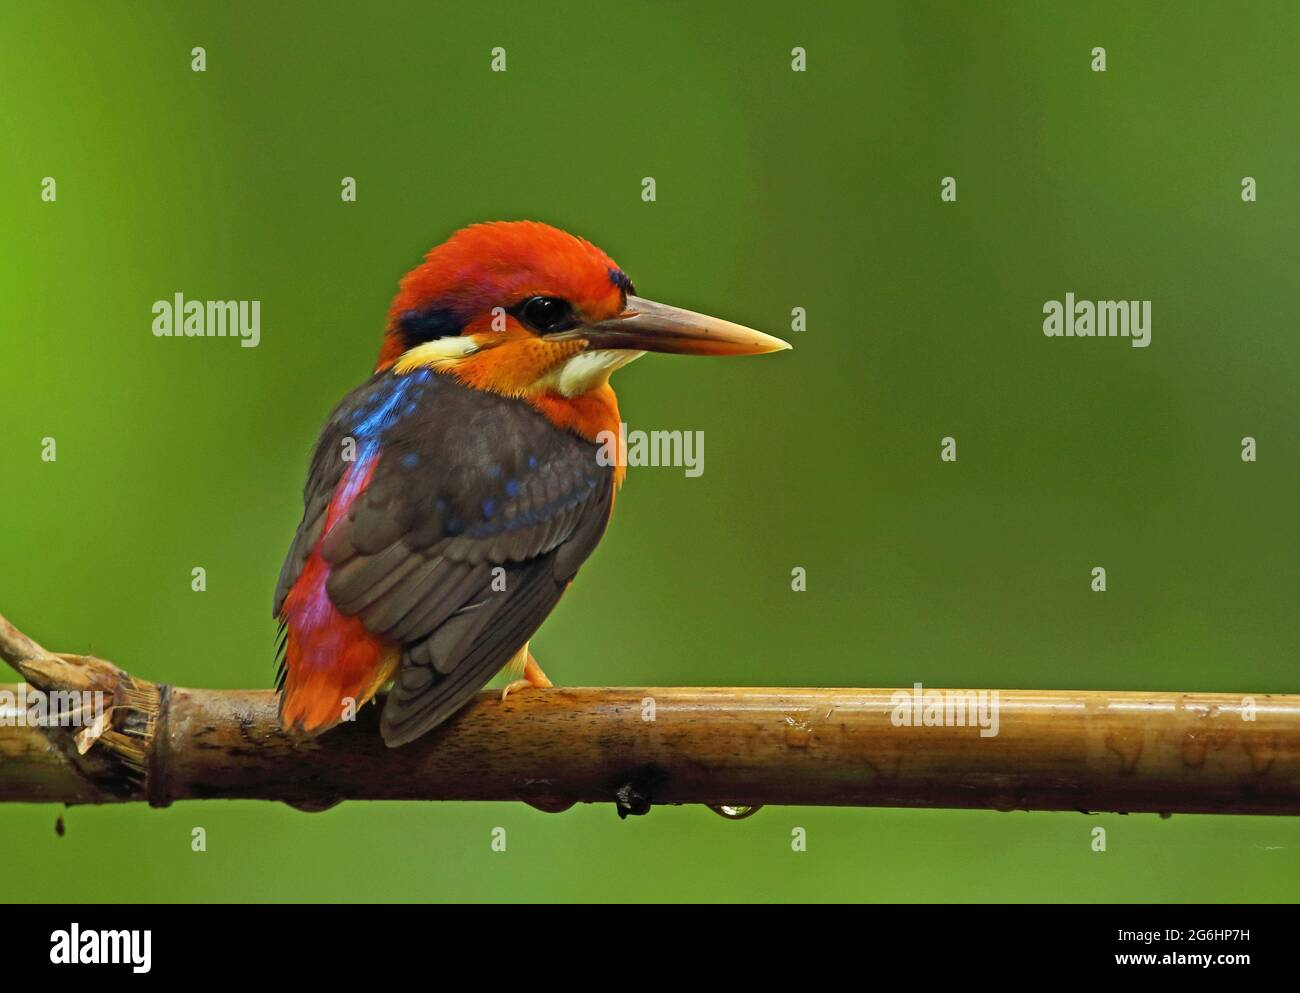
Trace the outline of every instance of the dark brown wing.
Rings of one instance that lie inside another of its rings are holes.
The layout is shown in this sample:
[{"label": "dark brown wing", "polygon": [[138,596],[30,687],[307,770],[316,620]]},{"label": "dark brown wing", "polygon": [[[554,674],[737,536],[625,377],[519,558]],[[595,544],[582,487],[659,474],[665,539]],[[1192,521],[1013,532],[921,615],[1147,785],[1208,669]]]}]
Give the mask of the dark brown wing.
[{"label": "dark brown wing", "polygon": [[340,612],[360,616],[367,629],[404,645],[400,668],[382,716],[381,729],[389,746],[401,745],[428,731],[456,711],[506,663],[536,631],[603,533],[613,496],[613,470],[597,462],[598,447],[554,426],[526,403],[468,388],[447,377],[422,371],[406,376],[378,374],[348,397],[334,413],[319,443],[305,497],[304,519],[284,567],[276,599],[277,611],[323,526],[325,512],[342,475],[341,453],[348,438],[355,440],[358,479],[369,469],[369,482],[324,539],[320,550],[331,570],[326,590]]}]

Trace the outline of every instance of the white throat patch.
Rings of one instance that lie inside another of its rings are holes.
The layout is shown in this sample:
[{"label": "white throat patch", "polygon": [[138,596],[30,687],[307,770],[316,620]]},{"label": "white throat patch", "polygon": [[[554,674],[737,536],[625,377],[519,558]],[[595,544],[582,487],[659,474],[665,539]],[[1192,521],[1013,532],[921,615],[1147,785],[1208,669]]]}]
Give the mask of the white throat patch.
[{"label": "white throat patch", "polygon": [[537,381],[535,388],[541,390],[552,390],[566,397],[577,396],[606,383],[613,372],[645,354],[641,351],[621,349],[593,349],[584,351],[562,362]]}]

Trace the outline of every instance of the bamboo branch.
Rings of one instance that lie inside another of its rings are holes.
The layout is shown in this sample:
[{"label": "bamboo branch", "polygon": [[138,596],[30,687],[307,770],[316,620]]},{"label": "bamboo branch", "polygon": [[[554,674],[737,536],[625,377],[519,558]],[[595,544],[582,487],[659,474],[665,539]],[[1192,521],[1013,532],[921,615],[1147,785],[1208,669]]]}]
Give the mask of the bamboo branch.
[{"label": "bamboo branch", "polygon": [[[982,736],[972,716],[965,726],[926,726],[927,697],[913,707],[911,689],[634,688],[526,690],[503,701],[485,691],[446,725],[408,746],[387,750],[378,734],[377,707],[315,740],[297,740],[279,729],[273,692],[168,688],[136,679],[101,659],[50,654],[0,617],[0,652],[36,689],[103,691],[109,714],[99,732],[7,722],[0,726],[0,801],[79,803],[146,801],[160,807],[181,799],[270,799],[313,811],[347,799],[510,800],[559,811],[577,802],[614,802],[622,813],[643,813],[657,803],[742,807],[776,804],[1258,814],[1300,814],[1300,695],[998,690],[997,734]],[[17,684],[0,687],[0,701],[24,691]]]}]

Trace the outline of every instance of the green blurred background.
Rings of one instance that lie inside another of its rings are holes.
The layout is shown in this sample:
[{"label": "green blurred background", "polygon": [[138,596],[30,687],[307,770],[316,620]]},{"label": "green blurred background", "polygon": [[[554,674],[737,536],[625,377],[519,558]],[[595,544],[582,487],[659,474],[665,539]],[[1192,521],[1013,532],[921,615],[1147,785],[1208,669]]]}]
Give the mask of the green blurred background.
[{"label": "green blurred background", "polygon": [[[51,648],[102,654],[152,679],[212,687],[268,686],[272,676],[271,588],[295,524],[309,449],[331,405],[369,372],[396,279],[450,231],[473,220],[536,217],[588,236],[617,258],[644,294],[788,335],[791,307],[809,312],[793,353],[748,361],[647,357],[615,378],[630,426],[705,431],[705,474],[633,468],[606,539],[533,645],[552,677],[567,684],[933,685],[1296,692],[1300,646],[1295,269],[1300,157],[1300,23],[1292,5],[857,3],[5,4],[0,9],[0,220],[1,610]],[[1280,818],[770,808],[741,823],[688,807],[619,822],[610,805],[547,815],[517,804],[348,804],[317,816],[262,802],[123,808],[0,807],[6,898],[18,900],[1291,900],[1300,882],[1300,824]],[[262,345],[152,337],[150,304],[173,295],[262,300]],[[1153,342],[1043,338],[1041,306],[1066,294],[1153,300]],[[959,462],[939,462],[942,436],[958,438]],[[1092,566],[1109,569],[1109,592],[1090,592]],[[957,177],[958,203],[940,203],[941,177]],[[1258,464],[1240,461],[1242,436],[1258,438]],[[341,177],[357,177],[358,203],[340,202]],[[491,47],[507,48],[508,72],[489,72]],[[808,852],[790,852],[791,826],[807,828]],[[508,829],[509,853],[489,851],[494,826]],[[790,592],[791,567],[808,569],[808,592]],[[1088,847],[1095,824],[1110,832],[1105,855]],[[1245,175],[1259,180],[1259,203],[1240,200]],[[192,827],[207,828],[208,852],[190,852]],[[1108,72],[1089,71],[1095,45],[1107,47]],[[193,566],[208,569],[208,592],[190,591]],[[807,48],[808,72],[790,71],[792,47]],[[40,201],[43,176],[58,180],[57,203]],[[58,462],[39,460],[44,436],[57,438]],[[643,176],[656,177],[658,202],[640,200]],[[194,45],[207,48],[207,72],[190,71]]]}]

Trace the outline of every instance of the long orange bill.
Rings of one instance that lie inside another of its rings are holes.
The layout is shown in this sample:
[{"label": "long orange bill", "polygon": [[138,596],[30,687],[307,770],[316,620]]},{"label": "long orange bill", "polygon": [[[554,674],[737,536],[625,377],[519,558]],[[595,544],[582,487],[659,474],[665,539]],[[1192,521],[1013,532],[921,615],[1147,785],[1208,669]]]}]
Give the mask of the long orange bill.
[{"label": "long orange bill", "polygon": [[677,354],[712,355],[754,355],[790,349],[790,344],[778,338],[738,324],[634,296],[628,296],[624,313],[615,318],[573,329],[567,336],[587,338],[594,348],[627,349]]}]

